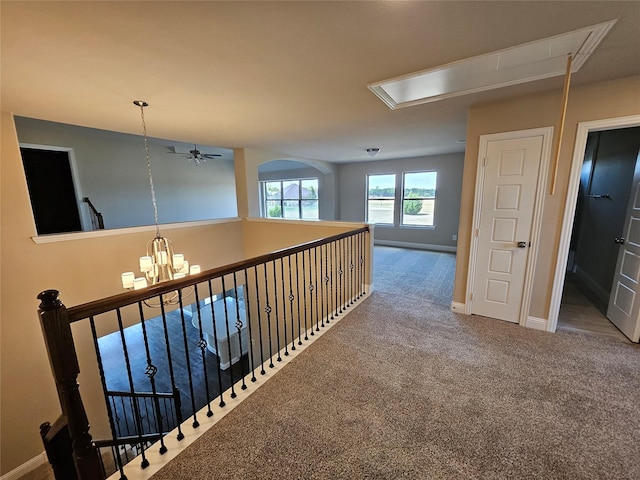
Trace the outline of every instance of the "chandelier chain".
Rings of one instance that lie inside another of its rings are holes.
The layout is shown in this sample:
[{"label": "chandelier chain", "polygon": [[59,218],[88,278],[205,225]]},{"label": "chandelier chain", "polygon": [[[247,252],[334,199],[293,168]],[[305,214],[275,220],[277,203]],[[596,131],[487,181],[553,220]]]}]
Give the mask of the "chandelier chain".
[{"label": "chandelier chain", "polygon": [[145,151],[147,167],[148,172],[151,195],[152,202],[154,213],[154,218],[156,229],[156,237],[160,237],[159,226],[158,211],[153,180],[152,170],[151,165],[148,142],[145,119],[144,114],[144,105],[140,104],[139,107],[140,107],[143,131],[144,139]]}]

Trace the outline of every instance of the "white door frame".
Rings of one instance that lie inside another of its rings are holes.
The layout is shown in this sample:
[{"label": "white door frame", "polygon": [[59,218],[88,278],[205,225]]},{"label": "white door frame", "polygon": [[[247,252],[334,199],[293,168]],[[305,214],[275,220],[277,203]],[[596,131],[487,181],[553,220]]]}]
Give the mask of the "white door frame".
[{"label": "white door frame", "polygon": [[629,116],[582,122],[578,124],[566,199],[562,227],[561,231],[549,310],[549,317],[546,329],[550,332],[556,331],[566,271],[566,267],[572,233],[580,179],[580,174],[585,154],[587,137],[590,132],[640,126],[640,115]]},{"label": "white door frame", "polygon": [[538,249],[538,243],[540,231],[545,193],[547,188],[547,175],[553,136],[553,127],[543,127],[541,128],[482,135],[480,139],[479,153],[476,180],[473,218],[472,225],[472,237],[469,260],[469,267],[467,281],[465,308],[464,314],[471,314],[473,300],[471,295],[474,289],[477,255],[478,232],[482,202],[485,169],[484,162],[489,142],[539,136],[543,136],[543,142],[535,196],[531,233],[532,248],[527,248],[527,258],[522,300],[518,323],[524,327],[527,322],[531,298],[532,287]]},{"label": "white door frame", "polygon": [[[80,218],[82,231],[89,231],[93,230],[90,216],[87,209],[84,205],[83,199],[84,197],[80,183],[80,178],[77,166],[74,149],[70,147],[53,146],[49,145],[26,143],[20,143],[18,147],[49,151],[56,151],[67,152],[71,170],[72,181],[74,186],[74,193],[76,197],[76,202]],[[35,216],[34,219],[34,231],[37,231],[35,225]]]}]

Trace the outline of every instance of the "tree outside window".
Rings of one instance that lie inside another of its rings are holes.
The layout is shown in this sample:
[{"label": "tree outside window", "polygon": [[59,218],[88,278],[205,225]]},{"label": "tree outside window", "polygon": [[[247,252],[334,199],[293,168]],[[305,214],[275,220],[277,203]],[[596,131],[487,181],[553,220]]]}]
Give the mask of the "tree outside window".
[{"label": "tree outside window", "polygon": [[402,218],[401,225],[422,227],[434,225],[434,215],[437,172],[414,172],[403,174],[403,186]]},{"label": "tree outside window", "polygon": [[395,174],[376,174],[367,176],[367,192],[367,220],[370,223],[383,224],[394,224],[395,184]]},{"label": "tree outside window", "polygon": [[319,219],[318,198],[318,178],[312,178],[310,179],[293,179],[269,181],[265,181],[261,182],[263,199],[263,215],[270,218],[305,219]]}]

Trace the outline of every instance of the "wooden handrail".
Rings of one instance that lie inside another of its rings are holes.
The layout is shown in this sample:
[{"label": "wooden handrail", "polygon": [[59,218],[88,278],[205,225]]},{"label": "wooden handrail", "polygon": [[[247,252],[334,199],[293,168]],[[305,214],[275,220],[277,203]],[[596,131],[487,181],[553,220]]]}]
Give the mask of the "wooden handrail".
[{"label": "wooden handrail", "polygon": [[67,310],[70,323],[78,321],[136,303],[213,279],[249,268],[326,244],[362,233],[369,232],[369,227],[365,226],[350,231],[297,245],[227,265],[203,271],[199,274],[193,275],[152,286],[142,290],[130,291],[68,308]]}]

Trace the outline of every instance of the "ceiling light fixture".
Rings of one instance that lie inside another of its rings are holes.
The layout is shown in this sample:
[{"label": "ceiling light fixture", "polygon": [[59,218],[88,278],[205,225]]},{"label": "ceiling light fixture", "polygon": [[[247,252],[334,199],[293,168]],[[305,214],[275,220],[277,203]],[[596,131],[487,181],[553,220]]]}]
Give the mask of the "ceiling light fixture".
[{"label": "ceiling light fixture", "polygon": [[372,147],[374,148],[366,148],[366,151],[370,157],[374,157],[379,153],[380,149],[381,148]]},{"label": "ceiling light fixture", "polygon": [[[136,290],[167,281],[184,277],[189,274],[200,273],[200,265],[190,265],[185,259],[183,254],[174,253],[171,240],[161,235],[159,226],[158,211],[155,193],[144,114],[144,108],[148,106],[148,102],[137,100],[132,103],[140,108],[143,131],[147,168],[156,230],[156,236],[147,243],[146,254],[139,259],[140,272],[145,276],[136,277],[133,272],[124,272],[121,276],[123,288]],[[172,303],[175,296],[168,300],[163,299],[163,303]]]},{"label": "ceiling light fixture", "polygon": [[612,20],[606,22],[524,44],[454,62],[444,65],[370,84],[367,87],[392,109],[422,104],[453,97],[564,75],[567,56],[573,57],[571,73],[576,73],[597,47],[616,22]]}]

